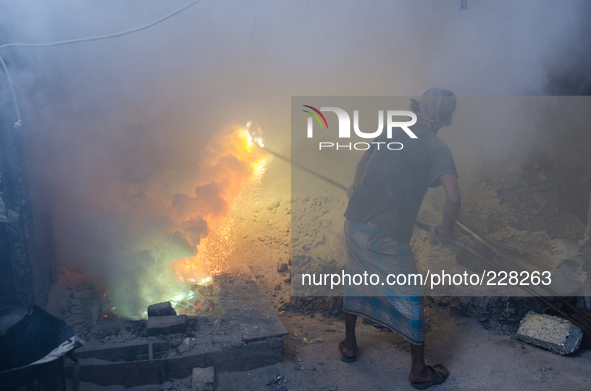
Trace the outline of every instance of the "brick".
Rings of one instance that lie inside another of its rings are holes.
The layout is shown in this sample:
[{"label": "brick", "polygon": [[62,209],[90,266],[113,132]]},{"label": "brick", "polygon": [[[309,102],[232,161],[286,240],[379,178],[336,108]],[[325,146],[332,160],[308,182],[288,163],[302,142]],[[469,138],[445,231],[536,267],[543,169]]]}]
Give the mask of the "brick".
[{"label": "brick", "polygon": [[148,318],[147,324],[147,328],[148,334],[152,336],[155,335],[165,334],[182,333],[186,332],[187,328],[187,315],[180,315],[178,316],[160,316]]},{"label": "brick", "polygon": [[166,301],[168,302],[164,302],[151,305],[148,308],[148,317],[165,316],[173,316],[177,315],[176,311],[175,311],[170,302]]},{"label": "brick", "polygon": [[193,368],[192,373],[192,391],[214,391],[214,386],[215,372],[214,367],[208,367],[206,368]]},{"label": "brick", "polygon": [[530,310],[522,320],[518,332],[517,330],[516,338],[523,341],[549,350],[555,353],[563,355],[573,353],[580,345],[583,334],[581,329],[568,320],[558,317],[538,314]]}]

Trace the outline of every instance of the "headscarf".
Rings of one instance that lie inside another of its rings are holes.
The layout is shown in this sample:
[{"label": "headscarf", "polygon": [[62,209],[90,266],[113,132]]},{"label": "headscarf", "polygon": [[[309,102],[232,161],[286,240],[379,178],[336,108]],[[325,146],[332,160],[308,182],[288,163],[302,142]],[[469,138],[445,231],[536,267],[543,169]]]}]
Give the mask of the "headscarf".
[{"label": "headscarf", "polygon": [[453,93],[447,89],[433,88],[425,92],[419,101],[411,98],[411,108],[417,115],[417,123],[425,125],[436,133],[440,128],[451,125],[451,117],[456,107],[456,99]]}]

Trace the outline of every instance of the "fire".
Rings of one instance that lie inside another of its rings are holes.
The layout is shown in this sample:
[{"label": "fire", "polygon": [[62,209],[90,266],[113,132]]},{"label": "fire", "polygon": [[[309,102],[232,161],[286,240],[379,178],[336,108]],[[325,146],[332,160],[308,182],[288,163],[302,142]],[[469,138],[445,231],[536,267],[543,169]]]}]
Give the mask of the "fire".
[{"label": "fire", "polygon": [[[261,129],[249,122],[243,127],[235,128],[213,139],[199,165],[200,177],[193,187],[195,196],[183,198],[177,218],[181,225],[201,219],[206,221],[209,232],[204,238],[193,239],[196,255],[179,259],[171,262],[171,267],[180,282],[202,285],[209,283],[214,275],[222,271],[226,261],[234,250],[235,236],[234,222],[241,207],[252,201],[252,198],[260,184],[266,169],[267,156],[261,148],[264,141]],[[218,198],[213,201],[206,191],[213,189]]]},{"label": "fire", "polygon": [[200,149],[200,157],[196,171],[197,178],[188,191],[174,194],[171,202],[157,196],[146,200],[157,224],[151,225],[148,221],[139,234],[128,241],[123,241],[124,246],[113,253],[125,260],[118,272],[113,275],[107,290],[106,312],[132,319],[145,318],[148,305],[168,300],[179,313],[202,313],[211,309],[214,303],[207,295],[214,275],[225,269],[225,263],[234,250],[236,235],[234,222],[239,218],[241,209],[256,202],[257,192],[265,172],[268,155],[263,149],[263,138],[261,128],[249,123],[244,126],[235,126],[214,134],[206,147]]}]

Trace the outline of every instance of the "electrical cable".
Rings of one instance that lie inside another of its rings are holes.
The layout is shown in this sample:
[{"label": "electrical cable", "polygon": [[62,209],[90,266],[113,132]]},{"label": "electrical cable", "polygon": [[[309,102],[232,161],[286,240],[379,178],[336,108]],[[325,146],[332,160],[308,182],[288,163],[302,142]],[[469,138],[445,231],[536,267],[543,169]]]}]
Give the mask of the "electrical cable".
[{"label": "electrical cable", "polygon": [[[87,42],[109,39],[119,37],[144,30],[154,26],[180,13],[199,2],[201,0],[195,0],[190,3],[167,15],[155,21],[137,28],[126,30],[122,32],[112,34],[93,37],[76,39],[49,43],[40,43],[36,44],[32,43],[11,43],[0,45],[0,49],[8,47],[15,47],[19,46],[30,47],[52,47]],[[22,123],[16,98],[12,82],[7,68],[1,56],[0,57],[0,62],[6,74],[10,86],[17,115],[17,121],[14,125],[15,128],[21,127]]]},{"label": "electrical cable", "polygon": [[10,75],[6,66],[1,56],[0,57],[0,63],[1,63],[6,74],[9,85],[12,95],[15,106],[15,108],[17,116],[17,122],[13,125],[15,128],[19,128],[21,126],[22,122],[20,116],[19,108],[17,103],[14,89]]}]

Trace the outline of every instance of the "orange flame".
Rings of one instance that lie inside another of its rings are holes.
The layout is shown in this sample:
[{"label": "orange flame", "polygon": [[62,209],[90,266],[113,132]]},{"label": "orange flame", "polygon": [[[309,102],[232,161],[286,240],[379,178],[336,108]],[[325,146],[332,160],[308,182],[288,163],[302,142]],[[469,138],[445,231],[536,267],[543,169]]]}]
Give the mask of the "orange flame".
[{"label": "orange flame", "polygon": [[196,255],[184,258],[171,262],[171,268],[180,281],[196,284],[207,282],[207,276],[221,272],[225,262],[232,253],[235,239],[233,227],[234,217],[239,204],[246,198],[252,184],[260,181],[265,170],[268,155],[258,146],[262,146],[262,133],[259,127],[254,131],[250,122],[246,127],[232,128],[213,138],[199,163],[199,179],[193,184],[194,195],[180,195],[177,199],[177,213],[176,220],[182,225],[187,222],[205,220],[209,231],[204,238],[194,238],[188,233],[189,242],[195,245]]}]

